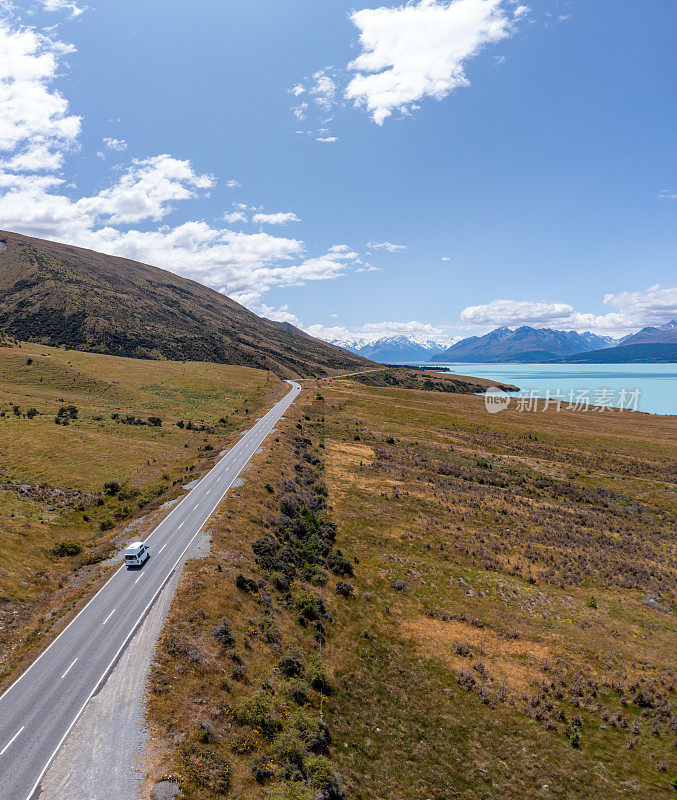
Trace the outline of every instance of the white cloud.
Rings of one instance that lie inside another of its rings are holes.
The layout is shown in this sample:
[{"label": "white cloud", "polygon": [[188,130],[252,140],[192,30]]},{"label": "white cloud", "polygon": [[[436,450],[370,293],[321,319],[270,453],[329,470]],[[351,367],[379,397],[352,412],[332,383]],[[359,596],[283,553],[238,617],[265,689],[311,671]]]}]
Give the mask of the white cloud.
[{"label": "white cloud", "polygon": [[362,344],[372,343],[384,337],[405,336],[418,342],[423,343],[433,340],[446,344],[456,341],[456,337],[452,336],[448,326],[438,326],[418,321],[400,322],[384,321],[364,324],[353,328],[340,325],[325,326],[321,324],[313,324],[303,329],[310,334],[328,341],[348,342]]},{"label": "white cloud", "polygon": [[496,299],[487,304],[466,307],[461,314],[461,323],[467,327],[486,329],[501,326],[511,327],[524,325],[593,332],[601,335],[618,336],[625,335],[647,325],[661,324],[677,317],[677,288],[663,287],[656,285],[645,290],[605,295],[603,303],[617,310],[604,314],[597,314],[577,311],[570,304],[545,301],[524,301],[504,299]]},{"label": "white cloud", "polygon": [[257,224],[284,225],[293,222],[299,222],[301,221],[295,213],[291,212],[278,212],[276,213],[257,213],[253,216],[252,221]]},{"label": "white cloud", "polygon": [[662,189],[658,195],[658,199],[662,199],[677,200],[677,191],[670,189]]},{"label": "white cloud", "polygon": [[236,189],[234,188],[239,188],[241,187],[241,183],[239,181],[232,179],[226,181],[226,184],[227,188]]},{"label": "white cloud", "polygon": [[246,223],[248,220],[247,216],[241,211],[234,211],[225,213],[222,218],[226,223],[232,224],[240,222]]},{"label": "white cloud", "polygon": [[368,249],[373,251],[380,250],[384,250],[391,254],[402,251],[407,249],[407,245],[399,245],[391,243],[387,241],[379,243],[375,242],[369,242],[367,245]]},{"label": "white cloud", "polygon": [[72,17],[76,17],[82,14],[86,9],[86,7],[78,5],[78,3],[71,0],[42,0],[42,5],[46,11],[54,12],[61,11],[69,11]]},{"label": "white cloud", "polygon": [[525,5],[518,5],[515,9],[513,13],[515,18],[519,18],[527,15],[531,12],[531,8]]},{"label": "white cloud", "polygon": [[318,106],[326,112],[330,111],[336,97],[337,90],[337,86],[334,80],[330,75],[330,71],[332,71],[334,67],[326,67],[318,71],[313,76],[314,82],[310,90],[310,92]]},{"label": "white cloud", "polygon": [[447,262],[451,260],[451,258],[447,256],[444,256],[440,258],[442,262]]},{"label": "white cloud", "polygon": [[[77,187],[61,175],[66,155],[79,148],[80,117],[70,114],[67,100],[51,86],[65,58],[74,48],[24,26],[14,28],[0,21],[0,154],[0,218],[4,228],[31,235],[68,243],[157,265],[191,278],[248,303],[260,302],[260,296],[275,286],[297,286],[309,281],[332,279],[353,271],[361,260],[347,245],[332,246],[322,255],[309,255],[303,241],[261,232],[249,234],[195,220],[171,226],[165,221],[179,202],[206,195],[215,183],[214,177],[197,171],[190,161],[164,154],[133,160],[124,170],[116,171],[109,185],[94,193],[78,196]],[[256,208],[238,203],[225,222],[245,221]],[[267,222],[295,221],[295,215],[268,215]],[[123,139],[114,140],[118,149]]]},{"label": "white cloud", "polygon": [[62,166],[64,154],[75,147],[80,130],[81,118],[68,113],[68,103],[62,95],[49,85],[56,76],[60,57],[74,51],[73,47],[48,37],[29,28],[13,28],[5,21],[0,21],[0,153],[11,153],[10,161],[0,162],[0,169],[26,171],[54,170]]},{"label": "white cloud", "polygon": [[[290,93],[300,100],[297,105],[291,105],[291,110],[296,120],[305,120],[311,118],[309,124],[310,130],[296,132],[314,136],[317,142],[332,143],[338,140],[327,126],[333,119],[332,114],[336,105],[342,102],[340,95],[339,83],[344,82],[344,72],[330,65],[317,71],[309,78],[305,78],[291,89]],[[300,99],[303,94],[306,99]]]},{"label": "white cloud", "polygon": [[487,45],[508,37],[514,32],[513,18],[500,0],[422,0],[393,7],[383,7],[354,11],[349,18],[359,31],[362,53],[347,66],[356,73],[345,90],[345,97],[358,106],[365,107],[379,126],[396,111],[411,112],[413,103],[427,97],[442,99],[455,89],[469,84],[464,68],[466,62]]},{"label": "white cloud", "polygon": [[109,137],[105,137],[103,141],[106,147],[111,150],[119,152],[126,150],[128,146],[127,142],[123,139],[113,138]]},{"label": "white cloud", "polygon": [[265,304],[262,304],[252,309],[259,315],[278,322],[286,322],[296,326],[300,326],[300,322],[298,318],[294,313],[290,311],[288,305],[284,305],[280,307],[272,307]]}]

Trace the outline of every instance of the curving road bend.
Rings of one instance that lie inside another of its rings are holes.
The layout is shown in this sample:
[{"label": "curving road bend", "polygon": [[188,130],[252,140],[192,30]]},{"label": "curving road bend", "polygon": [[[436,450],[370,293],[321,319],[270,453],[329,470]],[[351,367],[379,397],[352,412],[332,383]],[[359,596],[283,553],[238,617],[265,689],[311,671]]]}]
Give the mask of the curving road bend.
[{"label": "curving road bend", "polygon": [[30,800],[37,795],[44,774],[92,697],[105,682],[106,678],[193,540],[207,521],[241,471],[301,391],[299,383],[287,381],[292,387],[289,393],[280,401],[239,440],[147,537],[151,557],[141,569],[120,568],[59,635],[0,698],[0,800]]}]

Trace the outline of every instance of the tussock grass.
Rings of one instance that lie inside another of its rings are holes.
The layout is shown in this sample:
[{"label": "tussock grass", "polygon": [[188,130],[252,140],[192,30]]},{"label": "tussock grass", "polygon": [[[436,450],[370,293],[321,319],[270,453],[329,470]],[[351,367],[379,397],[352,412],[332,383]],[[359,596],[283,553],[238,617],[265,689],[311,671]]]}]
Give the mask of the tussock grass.
[{"label": "tussock grass", "polygon": [[[0,677],[29,646],[33,646],[97,581],[102,570],[97,564],[112,553],[125,525],[142,515],[150,523],[163,502],[173,497],[243,429],[253,423],[259,411],[283,396],[287,387],[270,373],[243,367],[193,362],[145,361],[25,344],[0,348]],[[60,548],[57,543],[69,540],[80,547]],[[177,426],[178,420],[194,422],[194,429]],[[123,424],[127,416],[150,424]]]}]

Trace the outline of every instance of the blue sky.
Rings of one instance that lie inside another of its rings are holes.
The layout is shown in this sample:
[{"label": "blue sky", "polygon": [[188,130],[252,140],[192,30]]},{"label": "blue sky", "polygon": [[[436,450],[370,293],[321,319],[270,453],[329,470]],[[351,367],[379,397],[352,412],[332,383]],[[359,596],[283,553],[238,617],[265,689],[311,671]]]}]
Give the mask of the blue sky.
[{"label": "blue sky", "polygon": [[620,335],[677,316],[676,265],[677,242],[676,63],[677,7],[673,1],[556,0],[422,0],[410,3],[297,0],[227,0],[82,2],[78,0],[0,1],[0,226],[146,261],[206,283],[262,313],[293,322],[328,338],[373,337],[402,332],[444,338],[483,332],[499,325],[531,324]]}]

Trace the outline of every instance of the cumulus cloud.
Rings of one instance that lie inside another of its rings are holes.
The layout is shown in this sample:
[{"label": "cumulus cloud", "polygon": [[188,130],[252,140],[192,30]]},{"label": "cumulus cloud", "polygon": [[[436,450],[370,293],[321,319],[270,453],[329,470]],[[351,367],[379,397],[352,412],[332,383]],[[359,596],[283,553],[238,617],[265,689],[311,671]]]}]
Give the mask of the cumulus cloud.
[{"label": "cumulus cloud", "polygon": [[284,225],[293,222],[301,222],[300,218],[293,212],[278,212],[274,213],[258,213],[254,214],[252,221],[257,224]]},{"label": "cumulus cloud", "polygon": [[369,242],[367,246],[369,250],[374,251],[383,250],[389,253],[394,253],[402,251],[407,249],[407,245],[399,245],[391,243],[387,241],[379,243],[375,242]]},{"label": "cumulus cloud", "polygon": [[[359,256],[346,245],[334,245],[321,255],[309,254],[303,241],[261,232],[250,234],[196,220],[170,226],[166,218],[176,210],[178,204],[207,194],[216,182],[213,176],[197,170],[190,160],[163,154],[132,160],[107,186],[92,194],[78,195],[77,187],[61,176],[66,156],[79,148],[80,117],[70,113],[67,100],[51,85],[64,59],[74,48],[35,30],[0,22],[0,218],[4,227],[30,235],[60,241],[157,265],[201,282],[251,305],[259,302],[262,295],[275,286],[297,286],[309,281],[333,279],[348,273],[361,264]],[[250,212],[261,210],[240,203],[223,219],[227,223],[246,221]],[[260,220],[275,224],[297,220],[296,216],[287,212]],[[124,139],[105,140],[110,149],[122,152]]]},{"label": "cumulus cloud", "polygon": [[356,73],[345,89],[345,97],[359,107],[365,107],[379,126],[396,111],[411,113],[416,102],[428,97],[442,99],[455,89],[469,84],[465,71],[465,63],[487,45],[511,36],[515,29],[512,20],[525,14],[521,5],[512,15],[501,0],[422,0],[393,7],[384,7],[354,11],[349,17],[359,31],[359,42],[363,52],[347,66]]},{"label": "cumulus cloud", "polygon": [[56,76],[60,57],[74,51],[73,47],[24,27],[14,28],[6,21],[0,21],[0,154],[12,154],[8,160],[0,161],[0,169],[33,172],[58,169],[62,166],[65,153],[75,148],[81,125],[81,117],[69,113],[69,105],[65,98],[50,85]]},{"label": "cumulus cloud", "polygon": [[298,317],[292,312],[286,304],[280,307],[272,307],[265,304],[262,304],[252,309],[259,315],[278,322],[286,322],[298,327],[300,324]]},{"label": "cumulus cloud", "polygon": [[128,146],[126,140],[122,139],[115,138],[109,137],[104,137],[103,141],[106,147],[111,150],[119,152],[126,150]]},{"label": "cumulus cloud", "polygon": [[496,299],[487,304],[465,307],[460,316],[462,325],[473,328],[486,329],[501,326],[511,327],[524,325],[594,332],[601,335],[620,336],[631,333],[644,326],[661,324],[677,318],[677,288],[663,287],[655,285],[645,290],[604,295],[603,304],[616,309],[605,314],[598,314],[577,311],[570,304],[545,301],[533,301]]}]

